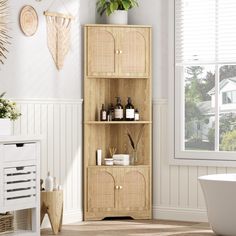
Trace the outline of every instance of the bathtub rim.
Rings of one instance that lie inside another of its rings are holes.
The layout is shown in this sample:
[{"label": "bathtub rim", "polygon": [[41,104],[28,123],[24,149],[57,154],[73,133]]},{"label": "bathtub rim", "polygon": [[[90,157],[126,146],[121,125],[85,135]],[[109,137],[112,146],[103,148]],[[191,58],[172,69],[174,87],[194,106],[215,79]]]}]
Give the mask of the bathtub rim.
[{"label": "bathtub rim", "polygon": [[[198,179],[201,183],[202,181],[217,182],[236,182],[236,173],[227,173],[223,174],[213,174],[201,176],[198,177]],[[228,178],[225,178],[226,177]]]}]

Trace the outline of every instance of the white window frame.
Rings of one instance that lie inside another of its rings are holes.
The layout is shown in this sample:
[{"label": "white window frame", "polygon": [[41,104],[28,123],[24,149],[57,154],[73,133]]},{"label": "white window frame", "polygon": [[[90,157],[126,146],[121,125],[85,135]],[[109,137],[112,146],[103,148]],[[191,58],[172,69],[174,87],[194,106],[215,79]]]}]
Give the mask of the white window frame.
[{"label": "white window frame", "polygon": [[[236,167],[236,152],[212,151],[183,151],[183,141],[182,143],[184,132],[184,106],[182,102],[184,97],[184,91],[183,81],[180,76],[176,76],[180,71],[175,70],[175,0],[169,0],[168,13],[169,18],[168,27],[168,71],[168,134],[169,138],[168,144],[169,156],[170,164],[175,165],[184,165],[205,166]],[[216,132],[219,132],[219,108],[218,104],[219,90],[219,84],[218,80],[215,86],[216,92],[216,126]],[[218,78],[218,69],[222,64],[216,66],[216,78]],[[220,136],[217,134],[216,138]],[[236,63],[231,63],[235,65]]]}]

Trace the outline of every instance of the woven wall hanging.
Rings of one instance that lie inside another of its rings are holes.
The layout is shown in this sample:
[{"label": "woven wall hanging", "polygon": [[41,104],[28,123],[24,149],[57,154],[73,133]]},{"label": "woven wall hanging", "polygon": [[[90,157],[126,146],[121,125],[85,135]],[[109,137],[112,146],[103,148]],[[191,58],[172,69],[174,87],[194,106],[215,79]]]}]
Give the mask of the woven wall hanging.
[{"label": "woven wall hanging", "polygon": [[72,21],[74,18],[72,15],[68,14],[64,14],[56,12],[47,11],[43,14],[45,14],[47,23],[47,35],[48,47],[55,63],[58,70],[62,69],[64,64],[65,58],[69,51],[71,43],[71,29]]},{"label": "woven wall hanging", "polygon": [[7,5],[7,0],[0,0],[0,63],[3,64],[4,64],[4,60],[8,59],[7,58],[7,55],[8,51],[7,46],[11,43],[9,42],[10,38],[9,34],[9,29],[7,25],[7,18],[9,14],[9,12],[8,14],[9,9]]}]

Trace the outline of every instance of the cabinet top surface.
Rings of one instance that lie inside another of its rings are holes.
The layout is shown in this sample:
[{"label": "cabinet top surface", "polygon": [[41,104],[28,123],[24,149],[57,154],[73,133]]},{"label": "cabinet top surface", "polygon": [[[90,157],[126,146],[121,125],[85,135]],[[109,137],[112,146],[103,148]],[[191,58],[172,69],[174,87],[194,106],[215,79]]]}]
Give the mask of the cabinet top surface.
[{"label": "cabinet top surface", "polygon": [[3,143],[21,142],[26,142],[39,141],[43,138],[40,136],[0,136],[0,144]]},{"label": "cabinet top surface", "polygon": [[84,27],[118,27],[125,28],[123,27],[132,28],[152,28],[152,26],[148,25],[122,25],[106,24],[85,24]]}]

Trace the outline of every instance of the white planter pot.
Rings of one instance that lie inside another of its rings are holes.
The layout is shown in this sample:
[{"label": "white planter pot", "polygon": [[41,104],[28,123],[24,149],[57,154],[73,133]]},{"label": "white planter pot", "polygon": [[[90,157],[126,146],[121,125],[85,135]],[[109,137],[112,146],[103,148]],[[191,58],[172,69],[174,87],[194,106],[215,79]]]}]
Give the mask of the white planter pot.
[{"label": "white planter pot", "polygon": [[123,25],[128,24],[128,11],[122,10],[117,10],[109,16],[106,16],[106,20],[107,24],[119,24]]},{"label": "white planter pot", "polygon": [[9,119],[1,119],[0,117],[0,136],[8,136],[12,135],[12,121]]}]

